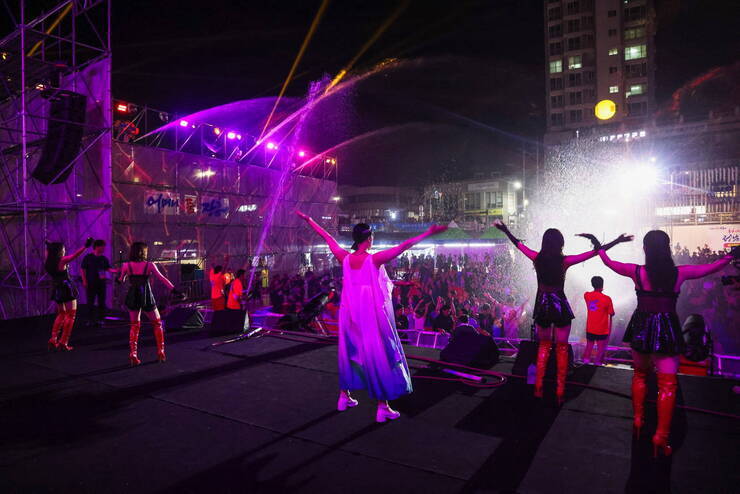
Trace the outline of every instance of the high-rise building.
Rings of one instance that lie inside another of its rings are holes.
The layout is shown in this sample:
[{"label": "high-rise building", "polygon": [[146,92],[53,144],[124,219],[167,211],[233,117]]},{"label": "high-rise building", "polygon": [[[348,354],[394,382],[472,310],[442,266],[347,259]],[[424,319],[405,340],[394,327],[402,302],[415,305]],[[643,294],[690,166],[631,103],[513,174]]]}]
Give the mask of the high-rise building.
[{"label": "high-rise building", "polygon": [[[547,121],[546,145],[556,145],[567,141],[598,126],[609,126],[615,131],[630,131],[639,129],[655,109],[654,65],[655,53],[654,39],[655,29],[653,0],[544,0],[546,65]],[[616,105],[616,113],[608,120],[597,120],[594,111],[596,103],[603,100],[612,100]],[[601,133],[608,133],[607,129],[599,129]]]}]

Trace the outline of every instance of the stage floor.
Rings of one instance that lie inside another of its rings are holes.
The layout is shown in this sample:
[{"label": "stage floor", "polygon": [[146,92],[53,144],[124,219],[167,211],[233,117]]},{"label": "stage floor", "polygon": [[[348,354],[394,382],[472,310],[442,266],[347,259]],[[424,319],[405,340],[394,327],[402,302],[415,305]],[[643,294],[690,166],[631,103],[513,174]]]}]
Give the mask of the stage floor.
[{"label": "stage floor", "polygon": [[[547,398],[540,404],[531,397],[531,387],[521,379],[511,379],[501,388],[475,389],[456,383],[415,379],[415,393],[394,403],[403,418],[387,424],[375,424],[373,404],[364,393],[356,393],[361,406],[342,413],[335,412],[337,394],[336,347],[328,345],[287,340],[269,336],[210,348],[210,344],[223,338],[208,338],[203,331],[167,334],[167,364],[156,364],[151,328],[144,326],[140,343],[143,365],[130,369],[127,364],[127,327],[75,330],[72,353],[44,352],[48,331],[42,324],[7,324],[0,332],[0,492],[182,493],[193,492],[517,492],[522,493],[735,492],[740,481],[737,465],[738,420],[678,408],[673,429],[674,456],[654,461],[649,439],[631,440],[630,371],[580,366],[569,379],[613,392],[571,385],[563,408],[554,407],[552,383],[547,384]],[[729,380],[681,376],[678,403],[737,415],[738,399]],[[406,347],[407,354],[438,357],[436,350]],[[655,407],[648,404],[648,436],[654,428]],[[504,361],[493,369],[508,373],[513,363]],[[413,371],[428,376],[429,370]]]}]

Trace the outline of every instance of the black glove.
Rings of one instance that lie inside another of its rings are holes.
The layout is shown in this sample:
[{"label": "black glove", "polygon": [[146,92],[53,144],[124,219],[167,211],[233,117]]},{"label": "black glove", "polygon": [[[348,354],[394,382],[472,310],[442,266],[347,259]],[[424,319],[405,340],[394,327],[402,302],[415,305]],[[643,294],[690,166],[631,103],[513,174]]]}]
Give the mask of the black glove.
[{"label": "black glove", "polygon": [[633,235],[621,234],[621,235],[612,241],[602,246],[601,249],[606,250],[607,250],[616,245],[620,243],[629,242],[633,240],[634,236]]},{"label": "black glove", "polygon": [[94,242],[94,238],[92,237],[88,237],[85,242],[84,248],[88,248],[92,246]]},{"label": "black glove", "polygon": [[730,254],[736,262],[739,258],[740,260],[740,246],[736,246],[731,249]]},{"label": "black glove", "polygon": [[587,239],[590,240],[593,246],[593,250],[597,251],[601,249],[602,248],[601,244],[595,236],[591,234],[586,233],[582,233],[576,235]]},{"label": "black glove", "polygon": [[514,236],[513,235],[508,228],[503,222],[497,222],[493,224],[495,225],[494,226],[505,234],[513,244],[517,245],[520,241],[519,239]]}]

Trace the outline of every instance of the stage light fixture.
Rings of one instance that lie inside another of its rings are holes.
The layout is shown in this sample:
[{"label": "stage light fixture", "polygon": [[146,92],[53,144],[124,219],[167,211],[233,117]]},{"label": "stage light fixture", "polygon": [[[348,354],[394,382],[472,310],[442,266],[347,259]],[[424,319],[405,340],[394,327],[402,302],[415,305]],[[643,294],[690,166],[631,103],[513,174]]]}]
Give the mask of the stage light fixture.
[{"label": "stage light fixture", "polygon": [[219,136],[221,133],[221,129],[219,127],[215,127],[213,131],[215,135]]},{"label": "stage light fixture", "polygon": [[236,138],[236,133],[232,131],[229,131],[227,134],[227,138],[232,140]]},{"label": "stage light fixture", "polygon": [[270,150],[274,150],[278,149],[278,145],[273,142],[268,142],[267,146],[265,147]]},{"label": "stage light fixture", "polygon": [[512,183],[514,184],[513,185],[514,189],[519,190],[522,188],[522,183],[520,181],[516,181]]},{"label": "stage light fixture", "polygon": [[182,127],[186,127],[190,124],[185,120],[180,120],[179,125]]},{"label": "stage light fixture", "polygon": [[119,112],[123,113],[127,113],[128,111],[128,105],[123,103],[120,103],[116,105],[116,110]]},{"label": "stage light fixture", "polygon": [[242,135],[241,134],[237,134],[236,136],[237,140],[241,140],[242,139]]},{"label": "stage light fixture", "polygon": [[306,152],[302,150],[298,151],[298,156],[300,157],[304,157],[306,156]]}]

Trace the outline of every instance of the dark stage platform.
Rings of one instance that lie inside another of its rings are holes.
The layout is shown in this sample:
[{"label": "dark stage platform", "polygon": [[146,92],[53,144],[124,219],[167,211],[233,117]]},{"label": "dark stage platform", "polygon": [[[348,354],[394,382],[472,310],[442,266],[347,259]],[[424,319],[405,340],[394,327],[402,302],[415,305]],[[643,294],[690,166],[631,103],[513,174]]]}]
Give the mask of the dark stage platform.
[{"label": "dark stage platform", "polygon": [[[360,407],[341,413],[336,412],[337,382],[335,346],[266,337],[210,348],[215,340],[201,331],[167,334],[168,363],[157,365],[150,327],[142,328],[142,366],[127,367],[127,327],[76,330],[71,341],[76,348],[72,353],[46,353],[47,326],[25,323],[7,325],[0,333],[0,492],[186,493],[191,492],[519,492],[524,493],[737,492],[740,479],[737,466],[738,420],[678,408],[672,435],[675,452],[672,458],[654,461],[648,437],[635,443],[631,438],[630,372],[622,369],[583,367],[574,370],[571,380],[614,391],[610,392],[571,385],[565,406],[553,407],[551,382],[545,403],[536,402],[523,379],[510,379],[503,387],[476,390],[458,383],[415,379],[415,393],[394,403],[404,416],[393,423],[374,424],[374,404],[359,392]],[[681,376],[679,403],[737,415],[738,402],[729,380]],[[408,347],[407,354],[437,357],[437,351]],[[655,406],[648,405],[648,433],[654,429]],[[512,362],[503,362],[493,370],[510,372]],[[415,369],[420,376],[432,371]]]}]

